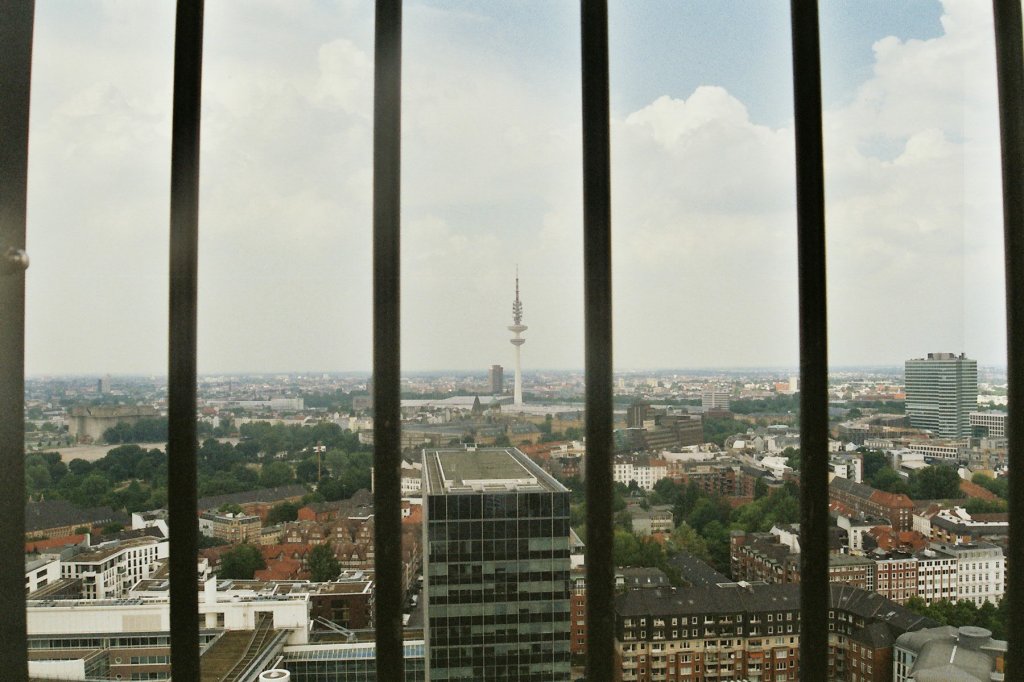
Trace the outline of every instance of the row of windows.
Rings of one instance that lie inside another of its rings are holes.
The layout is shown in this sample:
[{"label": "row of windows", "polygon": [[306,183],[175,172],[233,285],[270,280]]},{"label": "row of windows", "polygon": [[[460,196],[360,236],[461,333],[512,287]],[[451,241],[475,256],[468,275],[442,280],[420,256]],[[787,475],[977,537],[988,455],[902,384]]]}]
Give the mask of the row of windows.
[{"label": "row of windows", "polygon": [[437,520],[516,519],[546,517],[569,517],[569,498],[567,493],[504,493],[502,494],[483,494],[436,496],[431,498],[428,509],[428,518],[430,522]]},{"label": "row of windows", "polygon": [[[428,524],[428,541],[432,544],[449,540],[505,540],[513,543],[518,539],[523,550],[540,548],[545,546],[556,547],[568,547],[570,523],[567,518],[546,519],[507,521],[484,521],[433,523]],[[533,544],[524,543],[529,539]]]},{"label": "row of windows", "polygon": [[548,623],[562,625],[567,624],[569,620],[567,613],[531,613],[533,614],[481,616],[431,617],[431,633],[435,632],[436,627],[438,632],[450,627],[461,626],[461,619],[478,618],[483,621],[474,623],[473,628],[481,632],[496,631],[500,630],[514,633],[516,629],[527,624]]}]

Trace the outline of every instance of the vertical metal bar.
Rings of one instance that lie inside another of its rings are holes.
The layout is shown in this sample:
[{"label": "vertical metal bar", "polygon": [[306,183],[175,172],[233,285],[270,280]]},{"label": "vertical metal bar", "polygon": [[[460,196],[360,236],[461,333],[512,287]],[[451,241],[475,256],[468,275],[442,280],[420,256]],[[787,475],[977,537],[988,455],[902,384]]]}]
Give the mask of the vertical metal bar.
[{"label": "vertical metal bar", "polygon": [[800,334],[801,424],[801,616],[800,661],[801,680],[823,680],[827,677],[828,645],[827,607],[829,599],[828,570],[828,506],[827,445],[828,441],[826,265],[825,260],[825,214],[820,53],[817,0],[791,0],[795,130]]},{"label": "vertical metal bar", "polygon": [[402,0],[376,0],[374,98],[373,258],[374,268],[373,292],[374,308],[374,500],[375,512],[374,537],[376,594],[375,603],[376,659],[377,680],[404,680],[402,610],[403,602],[400,495],[400,437],[401,423],[400,400],[400,172],[401,150],[401,74]]},{"label": "vertical metal bar", "polygon": [[1024,480],[1020,475],[1024,470],[1024,429],[1021,425],[1021,417],[1024,413],[1024,47],[1022,43],[1022,13],[1020,0],[993,0],[999,109],[1001,138],[1007,321],[1008,413],[1015,418],[1007,421],[1008,450],[1010,462],[1009,499],[1010,525],[1007,563],[1008,590],[1004,597],[1009,606],[1008,652],[1006,679],[1021,679],[1024,675],[1020,652],[1024,649]]},{"label": "vertical metal bar", "polygon": [[615,673],[614,567],[613,562],[613,522],[611,501],[613,497],[612,454],[612,362],[611,228],[608,33],[607,0],[581,0],[583,181],[586,409],[586,498],[587,502],[586,585],[588,641],[586,679],[592,682],[611,681]]},{"label": "vertical metal bar", "polygon": [[170,581],[171,662],[174,679],[200,680],[198,604],[196,565],[198,545],[197,505],[196,398],[198,228],[203,0],[178,0],[175,31],[171,167],[168,409],[169,427],[168,456],[169,461]]},{"label": "vertical metal bar", "polygon": [[0,621],[0,668],[5,678],[21,682],[28,678],[24,571],[25,493],[24,470],[24,356],[26,237],[27,172],[31,67],[34,13],[34,1],[0,3],[0,43],[3,47],[3,59],[0,71],[0,196],[0,343],[0,468],[3,493],[0,497]]}]

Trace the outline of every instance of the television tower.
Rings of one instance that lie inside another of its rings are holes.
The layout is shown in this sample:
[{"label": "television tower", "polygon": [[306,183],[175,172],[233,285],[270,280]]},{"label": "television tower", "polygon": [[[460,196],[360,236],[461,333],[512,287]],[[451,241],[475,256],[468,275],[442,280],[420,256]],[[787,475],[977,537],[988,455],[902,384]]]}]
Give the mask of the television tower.
[{"label": "television tower", "polygon": [[514,390],[513,406],[522,406],[522,400],[521,350],[521,346],[527,341],[519,335],[529,328],[522,324],[522,316],[523,310],[519,295],[519,288],[518,267],[516,270],[516,296],[513,305],[513,316],[514,324],[506,328],[515,334],[514,338],[510,339],[510,343],[515,347],[515,367]]}]

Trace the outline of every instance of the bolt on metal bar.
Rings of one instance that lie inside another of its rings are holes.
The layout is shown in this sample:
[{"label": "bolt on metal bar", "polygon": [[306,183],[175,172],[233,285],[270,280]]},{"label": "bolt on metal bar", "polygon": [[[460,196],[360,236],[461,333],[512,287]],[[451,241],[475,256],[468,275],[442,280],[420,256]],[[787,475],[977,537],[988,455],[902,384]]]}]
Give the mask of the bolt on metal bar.
[{"label": "bolt on metal bar", "polygon": [[829,599],[828,570],[828,488],[827,465],[828,423],[827,303],[826,296],[825,222],[821,79],[818,11],[817,0],[791,0],[791,19],[794,92],[799,291],[801,406],[801,528],[801,602],[800,675],[804,680],[824,680],[827,676],[827,607]]},{"label": "bolt on metal bar", "polygon": [[1008,410],[1016,419],[1007,421],[1008,452],[1010,461],[1009,498],[1010,525],[1007,563],[1008,583],[1005,597],[1009,606],[1008,650],[1006,679],[1020,679],[1024,676],[1020,653],[1024,648],[1024,520],[1024,481],[1019,477],[1024,468],[1024,431],[1019,417],[1024,413],[1024,47],[1022,43],[1022,13],[1020,0],[993,0],[999,113],[1001,139],[1007,322]]},{"label": "bolt on metal bar", "polygon": [[0,468],[4,493],[0,497],[0,611],[0,666],[4,678],[20,682],[28,679],[25,590],[24,583],[25,484],[24,479],[24,386],[25,268],[27,178],[31,68],[34,15],[34,1],[0,3],[0,43],[3,47],[3,60],[0,64],[0,160],[0,354]]},{"label": "bolt on metal bar", "polygon": [[374,538],[376,595],[375,604],[376,668],[378,680],[404,680],[402,612],[403,599],[400,496],[401,432],[400,391],[400,213],[402,0],[376,0],[374,96],[373,259],[374,345],[373,366],[374,388]]},{"label": "bolt on metal bar", "polygon": [[176,12],[173,90],[171,168],[168,413],[169,494],[171,663],[174,679],[200,680],[199,634],[196,565],[198,548],[196,395],[198,235],[201,81],[204,0],[178,0]]},{"label": "bolt on metal bar", "polygon": [[610,124],[608,48],[608,16],[606,0],[581,0],[583,183],[586,410],[586,499],[587,503],[586,584],[588,643],[586,679],[592,682],[612,681],[615,671],[615,630],[613,549],[612,400],[612,345]]}]

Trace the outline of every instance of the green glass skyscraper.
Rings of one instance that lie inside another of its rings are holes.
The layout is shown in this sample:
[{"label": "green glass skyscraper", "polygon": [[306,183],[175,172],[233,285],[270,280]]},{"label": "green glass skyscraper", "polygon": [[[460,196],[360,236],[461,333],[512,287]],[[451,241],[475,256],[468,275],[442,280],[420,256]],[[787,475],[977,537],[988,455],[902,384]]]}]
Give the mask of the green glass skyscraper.
[{"label": "green glass skyscraper", "polygon": [[568,682],[570,674],[569,527],[569,491],[515,448],[428,450],[423,453],[424,499],[424,581],[427,681],[464,680],[514,682]]}]

